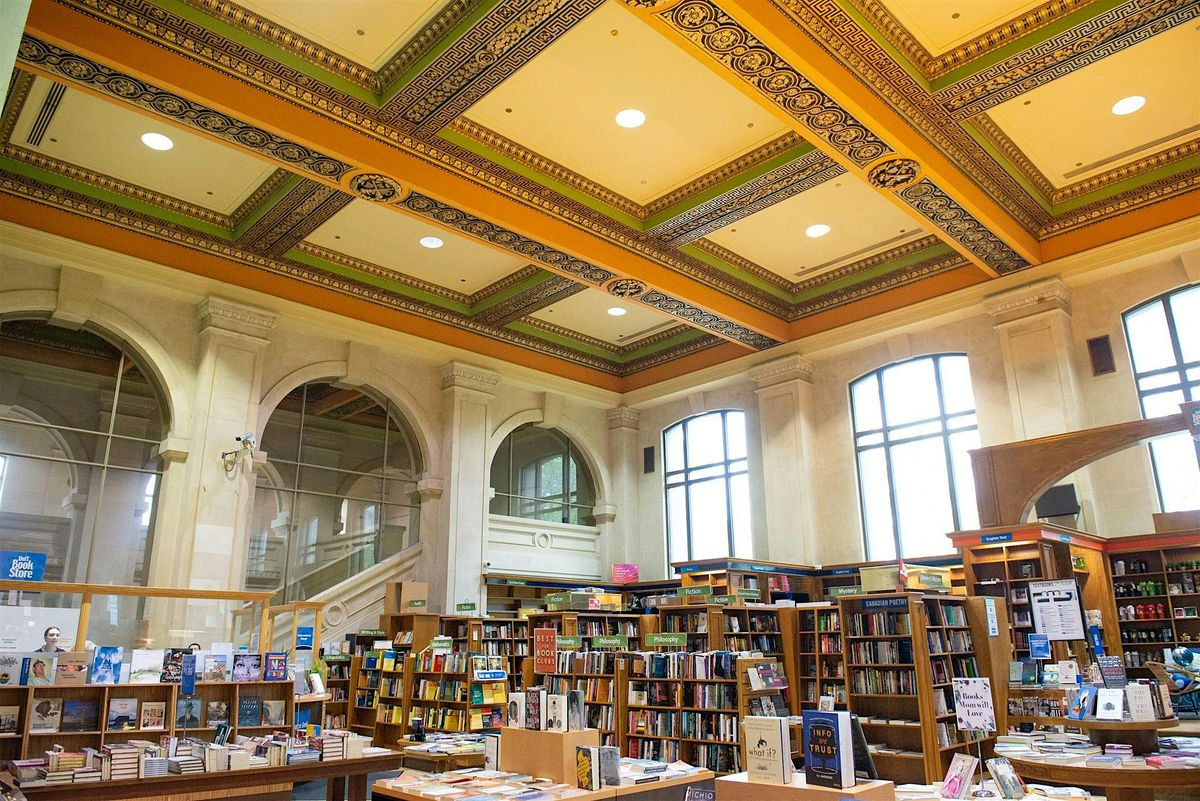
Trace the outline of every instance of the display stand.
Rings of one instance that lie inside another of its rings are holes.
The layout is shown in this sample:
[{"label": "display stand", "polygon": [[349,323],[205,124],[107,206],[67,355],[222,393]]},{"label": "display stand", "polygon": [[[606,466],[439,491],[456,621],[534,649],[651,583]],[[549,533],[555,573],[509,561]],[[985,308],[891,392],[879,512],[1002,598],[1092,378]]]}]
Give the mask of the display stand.
[{"label": "display stand", "polygon": [[854,787],[842,789],[823,787],[807,784],[803,771],[797,771],[789,784],[767,784],[750,781],[746,772],[716,778],[715,784],[717,801],[839,801],[843,799],[854,799],[858,801],[895,801],[895,785],[890,781],[872,780],[859,782]]},{"label": "display stand", "polygon": [[[566,694],[568,690],[580,690],[584,693],[586,726],[600,731],[601,745],[617,745],[616,732],[625,712],[622,696],[617,692],[616,683],[617,664],[619,657],[615,651],[556,651],[556,671],[552,673],[533,673],[531,682],[543,684],[549,694]],[[532,660],[527,660],[526,665],[532,672]]]},{"label": "display stand", "polygon": [[538,777],[546,777],[556,782],[574,785],[576,780],[576,746],[600,746],[600,734],[598,730],[588,729],[563,732],[555,732],[509,727],[504,727],[500,729],[501,762],[503,770]]},{"label": "display stand", "polygon": [[323,725],[327,728],[349,728],[349,708],[351,704],[351,691],[352,677],[357,675],[357,658],[346,654],[332,654],[320,657],[328,667],[328,674],[325,680],[326,688],[331,698],[325,703]]},{"label": "display stand", "polygon": [[1190,768],[1156,768],[1144,765],[1122,765],[1116,768],[1088,767],[1084,765],[1062,764],[1050,764],[1040,761],[1022,759],[1018,756],[1010,756],[1009,760],[1025,781],[1048,782],[1061,785],[1096,787],[1103,788],[1107,801],[1154,801],[1157,789],[1200,789],[1200,769]]},{"label": "display stand", "polygon": [[[737,675],[736,694],[736,708],[739,720],[744,721],[748,716],[761,714],[751,709],[751,700],[758,698],[769,698],[776,694],[785,695],[788,687],[754,689],[749,679],[748,672],[757,665],[769,664],[778,670],[782,668],[775,659],[739,658],[736,664]],[[738,742],[741,759],[740,765],[746,765],[746,744],[743,737],[738,736]]]}]

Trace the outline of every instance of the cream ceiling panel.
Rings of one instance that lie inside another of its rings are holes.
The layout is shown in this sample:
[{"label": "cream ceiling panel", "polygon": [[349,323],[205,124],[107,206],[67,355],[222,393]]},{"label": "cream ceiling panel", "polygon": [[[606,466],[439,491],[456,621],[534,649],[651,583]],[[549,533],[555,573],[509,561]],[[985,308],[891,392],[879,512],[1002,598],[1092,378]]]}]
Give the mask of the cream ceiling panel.
[{"label": "cream ceiling panel", "polygon": [[1012,19],[1044,4],[1046,0],[881,0],[897,21],[907,29],[932,55],[937,56],[979,36]]},{"label": "cream ceiling panel", "polygon": [[[601,290],[589,288],[531,314],[534,318],[563,327],[617,346],[623,346],[678,324],[678,320],[645,304],[616,298]],[[627,312],[622,316],[613,316],[607,313],[610,308],[623,308]]]}]

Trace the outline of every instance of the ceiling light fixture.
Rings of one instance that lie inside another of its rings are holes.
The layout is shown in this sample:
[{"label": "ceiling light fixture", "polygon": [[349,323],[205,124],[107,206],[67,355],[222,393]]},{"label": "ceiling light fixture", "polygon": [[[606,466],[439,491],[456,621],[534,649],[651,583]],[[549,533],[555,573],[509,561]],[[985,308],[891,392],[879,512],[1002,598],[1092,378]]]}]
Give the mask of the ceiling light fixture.
[{"label": "ceiling light fixture", "polygon": [[425,236],[420,239],[419,242],[424,248],[433,249],[441,248],[444,243],[442,239],[432,236]]},{"label": "ceiling light fixture", "polygon": [[627,314],[627,310],[623,308],[619,307],[611,307],[607,309],[607,313],[611,316],[618,317],[623,316]]},{"label": "ceiling light fixture", "polygon": [[161,151],[166,151],[172,149],[174,145],[173,141],[165,135],[153,132],[149,132],[141,135],[141,140],[144,145],[154,150]]},{"label": "ceiling light fixture", "polygon": [[620,110],[615,116],[615,120],[618,125],[625,128],[634,128],[639,127],[644,124],[646,117],[645,113],[637,109],[631,109]]},{"label": "ceiling light fixture", "polygon": [[823,224],[815,224],[808,227],[805,231],[806,236],[810,238],[819,238],[829,233],[831,229],[829,225]]},{"label": "ceiling light fixture", "polygon": [[1112,106],[1111,110],[1114,115],[1123,116],[1131,114],[1139,110],[1144,106],[1146,101],[1143,96],[1133,95],[1121,99]]}]

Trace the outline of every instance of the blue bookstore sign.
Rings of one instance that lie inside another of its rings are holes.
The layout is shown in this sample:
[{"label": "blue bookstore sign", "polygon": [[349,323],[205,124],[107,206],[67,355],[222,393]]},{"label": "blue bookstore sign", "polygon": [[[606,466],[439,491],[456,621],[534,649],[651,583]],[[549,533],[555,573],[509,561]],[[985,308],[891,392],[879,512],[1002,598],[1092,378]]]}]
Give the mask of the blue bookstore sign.
[{"label": "blue bookstore sign", "polygon": [[190,696],[195,694],[196,676],[196,656],[193,652],[182,655],[180,695]]},{"label": "blue bookstore sign", "polygon": [[0,551],[1,578],[12,580],[43,581],[47,559],[46,554],[33,552]]},{"label": "blue bookstore sign", "polygon": [[296,628],[296,639],[295,646],[297,650],[312,650],[313,646],[314,627],[310,626],[301,626]]},{"label": "blue bookstore sign", "polygon": [[868,599],[862,601],[862,609],[893,608],[898,608],[907,607],[908,603],[908,598],[887,598],[883,599]]},{"label": "blue bookstore sign", "polygon": [[1007,542],[1012,540],[1013,536],[1011,532],[1006,533],[983,535],[981,538],[981,543],[983,544],[999,542]]},{"label": "blue bookstore sign", "polygon": [[1049,639],[1048,635],[1042,634],[1030,633],[1027,638],[1030,651],[1030,657],[1035,660],[1040,659],[1049,659],[1051,655]]}]

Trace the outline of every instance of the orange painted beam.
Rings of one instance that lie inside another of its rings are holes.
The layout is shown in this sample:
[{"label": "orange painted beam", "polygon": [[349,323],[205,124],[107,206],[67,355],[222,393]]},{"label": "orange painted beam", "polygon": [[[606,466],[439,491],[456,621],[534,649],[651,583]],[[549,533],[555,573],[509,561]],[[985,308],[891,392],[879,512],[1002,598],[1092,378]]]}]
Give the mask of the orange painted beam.
[{"label": "orange painted beam", "polygon": [[[908,121],[862,83],[857,75],[839,62],[774,3],[757,0],[719,0],[720,8],[898,152],[879,161],[900,157],[916,159],[922,172],[1031,264],[1041,263],[1042,257],[1038,240],[972,181],[923,136],[913,129]],[[838,152],[731,70],[704,52],[660,18],[661,8],[634,12],[733,86],[786,123],[857,176],[865,180],[872,163],[865,170]],[[876,190],[960,253],[990,277],[996,273],[971,252],[930,223],[889,190]]]},{"label": "orange painted beam", "polygon": [[[744,348],[740,348],[732,343],[722,343],[711,348],[630,374],[622,380],[621,392],[627,392],[691,373],[747,355]],[[770,353],[769,350],[762,353]]]},{"label": "orange painted beam", "polygon": [[[608,373],[460,329],[454,326],[350,296],[146,235],[7,194],[0,206],[0,218],[13,223],[240,287],[505,361],[612,391],[621,391],[621,379]],[[730,344],[742,356],[747,351]]]},{"label": "orange painted beam", "polygon": [[[363,171],[381,173],[397,180],[400,184],[618,274],[638,279],[658,290],[780,341],[787,334],[787,322],[622,246],[520,202],[504,193],[474,183],[445,167],[369,134],[364,127],[348,126],[300,104],[201,63],[134,34],[112,27],[50,0],[34,0],[25,29],[34,36],[306,146],[355,166]],[[326,182],[345,189],[344,183]],[[113,97],[98,95],[114,103]]]},{"label": "orange painted beam", "polygon": [[1048,260],[1060,258],[1115,242],[1128,237],[1200,215],[1200,189],[1193,189],[1184,193],[1123,213],[1111,218],[1047,238],[1042,243],[1044,257]]}]

